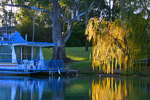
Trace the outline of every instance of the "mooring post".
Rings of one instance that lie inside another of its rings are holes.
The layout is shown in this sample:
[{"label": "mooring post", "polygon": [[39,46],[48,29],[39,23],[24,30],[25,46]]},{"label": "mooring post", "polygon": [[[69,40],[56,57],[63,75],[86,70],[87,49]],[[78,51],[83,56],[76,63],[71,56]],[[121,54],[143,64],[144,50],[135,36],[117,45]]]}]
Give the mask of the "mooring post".
[{"label": "mooring post", "polygon": [[61,74],[59,69],[58,72],[59,76]]},{"label": "mooring post", "polygon": [[49,71],[49,75],[51,75],[51,71]]}]

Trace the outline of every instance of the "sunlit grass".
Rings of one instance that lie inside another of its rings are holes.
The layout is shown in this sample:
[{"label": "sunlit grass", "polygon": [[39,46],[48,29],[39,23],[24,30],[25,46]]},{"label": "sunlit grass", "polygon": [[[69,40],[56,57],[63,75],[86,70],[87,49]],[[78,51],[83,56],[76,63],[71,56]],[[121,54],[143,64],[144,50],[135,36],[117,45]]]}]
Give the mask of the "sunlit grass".
[{"label": "sunlit grass", "polygon": [[[90,58],[90,54],[92,50],[92,47],[89,47],[89,51],[85,51],[85,47],[67,47],[65,48],[66,52],[66,56],[69,58],[70,58],[76,62],[73,62],[65,64],[65,66],[68,65],[71,67],[69,68],[78,69],[82,69],[91,68],[91,64],[90,60],[89,56]],[[53,49],[51,48],[47,49],[49,48],[43,48],[43,51],[44,59],[46,59],[50,60],[52,57]]]},{"label": "sunlit grass", "polygon": [[67,57],[72,59],[73,60],[81,61],[85,61],[87,59],[80,57],[76,57],[68,55],[67,56]]},{"label": "sunlit grass", "polygon": [[67,57],[71,58],[72,60],[83,61],[88,61],[89,59],[89,55],[91,51],[92,48],[90,46],[89,51],[85,51],[85,47],[66,47],[66,53]]},{"label": "sunlit grass", "polygon": [[[90,47],[89,46],[89,51],[85,51],[85,47],[67,47],[65,48],[66,52],[66,56],[72,59],[72,60],[83,61],[88,61],[89,60],[89,56],[92,48]],[[51,48],[47,49],[49,48],[45,48],[41,49],[43,50],[44,59],[46,59],[50,60],[52,57],[53,49]]]}]

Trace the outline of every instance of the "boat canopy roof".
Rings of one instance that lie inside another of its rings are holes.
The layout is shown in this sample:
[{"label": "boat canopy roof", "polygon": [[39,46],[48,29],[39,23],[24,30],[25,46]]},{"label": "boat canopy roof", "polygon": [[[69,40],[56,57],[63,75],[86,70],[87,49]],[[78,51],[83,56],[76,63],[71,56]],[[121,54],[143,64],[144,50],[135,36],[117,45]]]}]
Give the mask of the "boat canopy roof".
[{"label": "boat canopy roof", "polygon": [[28,46],[32,46],[47,47],[54,46],[57,44],[55,43],[41,42],[33,42],[24,40],[22,36],[21,36],[19,32],[16,31],[12,34],[1,34],[0,37],[0,45],[5,45],[10,44],[17,45]]}]

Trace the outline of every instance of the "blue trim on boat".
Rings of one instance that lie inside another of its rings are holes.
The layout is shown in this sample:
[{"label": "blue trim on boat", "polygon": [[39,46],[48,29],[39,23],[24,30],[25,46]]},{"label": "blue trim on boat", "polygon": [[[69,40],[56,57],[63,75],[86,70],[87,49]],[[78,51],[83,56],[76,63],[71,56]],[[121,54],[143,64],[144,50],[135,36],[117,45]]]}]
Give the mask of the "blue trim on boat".
[{"label": "blue trim on boat", "polygon": [[0,41],[1,44],[6,44],[4,43],[9,44],[15,43],[14,44],[26,45],[39,46],[43,47],[50,46],[54,46],[57,44],[55,43],[41,42],[35,42],[27,41],[23,39],[19,32],[15,31],[14,34],[16,35],[12,36],[11,35],[9,36],[8,34],[7,39],[9,40],[5,41]]},{"label": "blue trim on boat", "polygon": [[[63,65],[63,60],[41,60],[35,61],[37,60],[31,60],[34,61],[34,65],[31,65],[30,64],[30,60],[25,64],[22,59],[22,62],[21,60],[20,62],[19,59],[15,61],[19,61],[19,63],[17,64],[18,63],[13,64],[11,63],[7,63],[7,60],[4,60],[4,63],[3,61],[1,62],[0,60],[0,67],[1,65],[0,69],[0,73],[9,73],[7,74],[11,73],[9,74],[15,73],[13,74],[17,73],[20,74],[18,73],[27,74],[35,73],[44,72],[64,72]],[[41,62],[40,66],[41,66],[40,68],[38,64],[37,66],[36,63],[40,63]],[[21,68],[18,66],[21,65]],[[33,67],[34,66],[34,69]]]}]

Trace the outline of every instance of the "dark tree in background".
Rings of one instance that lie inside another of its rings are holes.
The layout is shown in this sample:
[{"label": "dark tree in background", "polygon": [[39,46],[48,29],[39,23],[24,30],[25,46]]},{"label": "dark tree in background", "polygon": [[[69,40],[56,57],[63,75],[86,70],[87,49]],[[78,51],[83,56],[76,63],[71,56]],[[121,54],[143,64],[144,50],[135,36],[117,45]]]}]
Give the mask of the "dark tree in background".
[{"label": "dark tree in background", "polygon": [[[52,42],[52,27],[51,25],[52,23],[49,17],[50,16],[46,16],[48,15],[44,13],[40,13],[37,18],[34,20],[34,24],[33,21],[33,17],[32,18],[33,11],[35,15],[34,16],[38,16],[36,15],[37,14],[40,12],[36,12],[36,14],[35,14],[35,11],[34,10],[24,9],[21,8],[20,11],[20,13],[17,13],[16,16],[17,20],[21,23],[18,23],[17,28],[17,29],[21,34],[24,37],[26,33],[28,36],[28,41],[33,41],[33,34],[34,36],[34,41],[50,42]],[[33,28],[34,26],[35,28],[35,29]],[[21,17],[22,16],[24,17]],[[46,23],[47,22],[49,23]]]},{"label": "dark tree in background", "polygon": [[81,47],[85,46],[85,34],[84,36],[85,28],[85,23],[83,22],[75,22],[73,25],[72,34],[66,43],[66,46],[69,47]]}]

